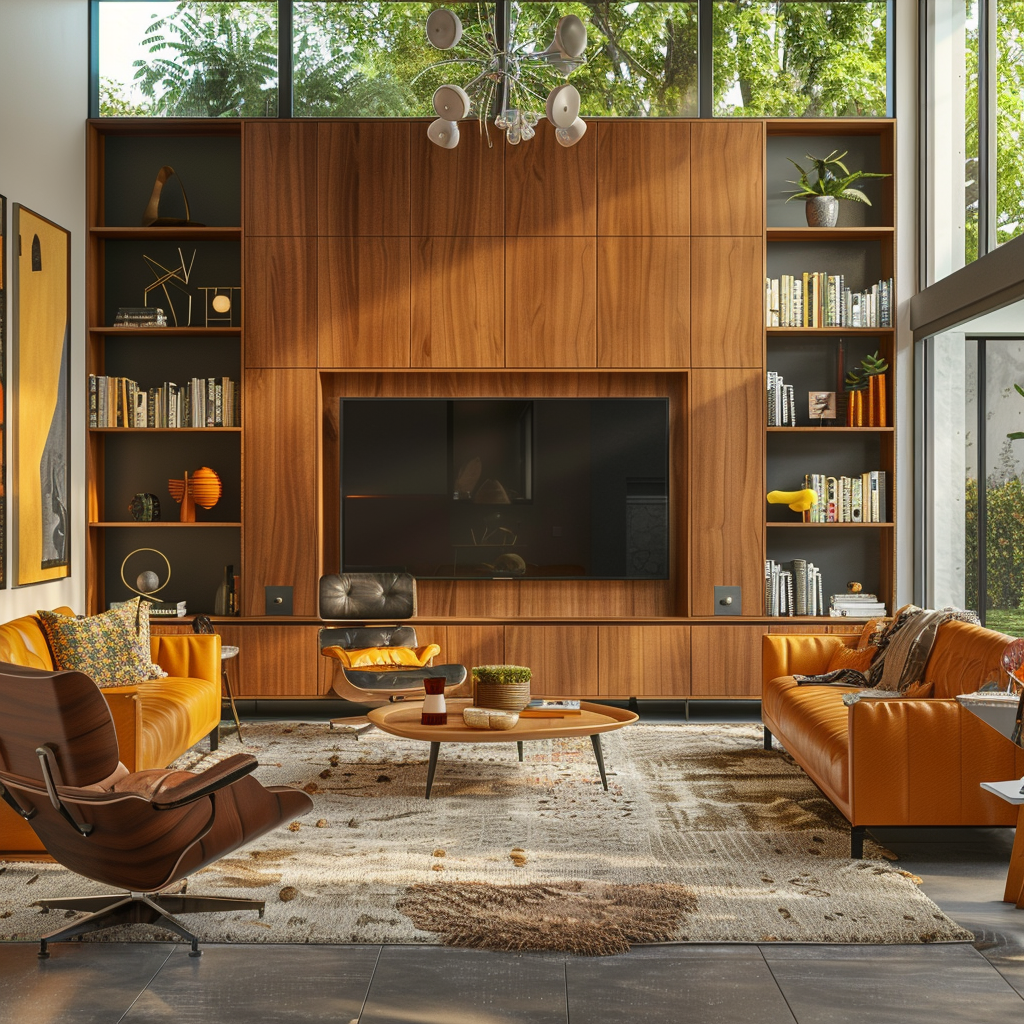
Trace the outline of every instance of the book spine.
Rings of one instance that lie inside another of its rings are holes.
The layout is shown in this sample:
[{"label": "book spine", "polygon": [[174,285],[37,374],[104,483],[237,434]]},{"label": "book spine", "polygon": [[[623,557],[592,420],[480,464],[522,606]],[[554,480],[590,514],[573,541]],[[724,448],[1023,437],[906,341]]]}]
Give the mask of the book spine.
[{"label": "book spine", "polygon": [[89,427],[93,428],[98,426],[98,395],[97,391],[98,383],[96,375],[90,374],[88,381],[88,393]]}]

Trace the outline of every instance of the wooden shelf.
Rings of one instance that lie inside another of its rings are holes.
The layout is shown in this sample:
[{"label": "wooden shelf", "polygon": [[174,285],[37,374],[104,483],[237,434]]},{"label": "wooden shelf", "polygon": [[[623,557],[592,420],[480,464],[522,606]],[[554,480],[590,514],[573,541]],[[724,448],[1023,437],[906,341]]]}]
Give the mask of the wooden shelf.
[{"label": "wooden shelf", "polygon": [[221,241],[242,240],[242,227],[188,227],[184,226],[162,227],[94,226],[89,229],[90,236],[97,238],[147,241],[184,239],[198,241]]},{"label": "wooden shelf", "polygon": [[891,241],[894,237],[894,227],[844,227],[825,228],[803,227],[769,227],[766,231],[767,242],[784,241],[813,242],[833,241],[861,241],[866,240]]},{"label": "wooden shelf", "polygon": [[171,433],[175,434],[186,433],[241,433],[241,427],[179,427],[173,428],[103,427],[88,427],[90,434],[96,433],[111,434],[144,434]]},{"label": "wooden shelf", "polygon": [[242,331],[241,327],[136,327],[90,327],[87,332],[91,336],[112,336],[151,340],[154,336],[193,337],[224,337],[239,338]]},{"label": "wooden shelf", "polygon": [[92,522],[87,525],[91,529],[131,528],[241,528],[241,522],[195,522],[165,521],[147,522],[125,521],[117,521],[115,522]]},{"label": "wooden shelf", "polygon": [[815,522],[811,523],[797,522],[765,522],[766,527],[774,529],[782,528],[787,529],[817,529],[821,528],[836,529],[892,529],[894,525],[892,522],[859,522],[844,523],[832,522]]},{"label": "wooden shelf", "polygon": [[844,426],[770,426],[765,429],[769,433],[785,433],[789,434],[800,433],[819,433],[823,432],[834,433],[893,433],[895,428],[890,426],[882,427],[874,427],[864,426],[860,427]]}]

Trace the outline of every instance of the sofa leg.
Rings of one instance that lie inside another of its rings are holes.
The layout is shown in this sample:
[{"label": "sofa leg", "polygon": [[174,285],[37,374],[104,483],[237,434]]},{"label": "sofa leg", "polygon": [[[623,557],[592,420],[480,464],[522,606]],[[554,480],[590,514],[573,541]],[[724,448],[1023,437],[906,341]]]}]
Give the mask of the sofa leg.
[{"label": "sofa leg", "polygon": [[216,751],[219,746],[219,724],[214,727],[208,735],[209,741],[209,748],[211,752]]},{"label": "sofa leg", "polygon": [[866,831],[866,826],[851,826],[851,850],[850,855],[852,859],[863,859],[863,848]]},{"label": "sofa leg", "polygon": [[765,726],[763,729],[763,745],[765,750],[772,750],[773,748],[771,731]]}]

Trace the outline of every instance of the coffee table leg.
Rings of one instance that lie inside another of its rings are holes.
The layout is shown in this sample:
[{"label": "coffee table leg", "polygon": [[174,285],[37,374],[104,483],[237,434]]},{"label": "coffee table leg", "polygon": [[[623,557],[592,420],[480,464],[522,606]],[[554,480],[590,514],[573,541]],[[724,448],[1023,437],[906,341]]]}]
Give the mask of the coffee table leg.
[{"label": "coffee table leg", "polygon": [[429,800],[437,762],[440,746],[440,742],[430,742],[430,749],[427,774],[425,798]]},{"label": "coffee table leg", "polygon": [[517,741],[518,754],[518,758],[519,762],[524,762],[524,752],[523,741]]},{"label": "coffee table leg", "polygon": [[608,791],[608,786],[600,737],[600,734],[594,732],[591,737],[593,747],[600,774],[601,779],[604,790]]}]

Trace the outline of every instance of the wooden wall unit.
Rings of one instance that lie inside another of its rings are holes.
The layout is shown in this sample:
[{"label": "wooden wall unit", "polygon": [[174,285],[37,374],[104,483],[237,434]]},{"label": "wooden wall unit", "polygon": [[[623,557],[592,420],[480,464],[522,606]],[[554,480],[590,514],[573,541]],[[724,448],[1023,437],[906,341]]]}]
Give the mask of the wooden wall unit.
[{"label": "wooden wall unit", "polygon": [[[789,537],[764,511],[778,441],[765,427],[764,373],[774,352],[789,351],[795,339],[764,331],[763,281],[778,245],[828,238],[778,221],[778,140],[792,134],[803,149],[837,135],[861,138],[883,171],[894,170],[891,121],[595,120],[577,147],[562,149],[549,130],[518,147],[485,144],[469,124],[456,151],[441,150],[426,139],[427,120],[252,120],[237,123],[180,122],[160,133],[241,136],[240,227],[203,229],[211,239],[240,238],[245,330],[234,331],[243,372],[244,418],[240,439],[242,621],[222,623],[226,642],[238,642],[237,691],[243,697],[317,696],[330,688],[315,642],[317,578],[340,566],[338,406],[342,397],[666,396],[670,404],[671,579],[664,581],[423,580],[419,586],[420,640],[442,644],[443,657],[469,665],[502,661],[530,664],[540,691],[569,696],[677,698],[758,696],[761,635],[770,630],[846,631],[852,624],[773,622],[763,618],[763,559]],[[135,237],[105,226],[103,136],[147,138],[151,122],[94,122],[90,129],[91,233],[88,241],[90,325],[89,372],[103,373],[103,314],[107,239]],[[862,238],[878,247],[881,272],[892,273],[894,192],[880,185]],[[90,610],[102,607],[114,535],[92,528],[86,560]],[[87,491],[91,522],[101,514],[114,443],[90,436]],[[894,523],[876,529],[875,575],[894,593]],[[264,622],[267,585],[294,587],[294,623]],[[742,616],[715,620],[713,586],[742,586]],[[876,444],[882,469],[896,470],[892,428],[842,445]],[[895,331],[871,334],[893,363]],[[798,336],[819,355],[833,335]]]}]

